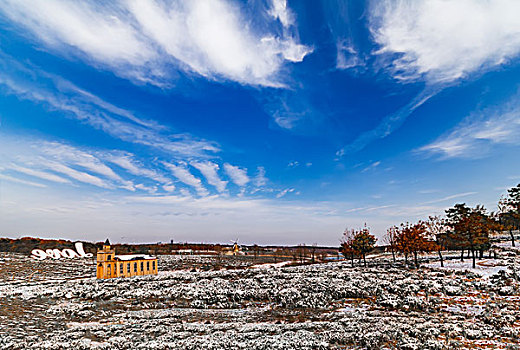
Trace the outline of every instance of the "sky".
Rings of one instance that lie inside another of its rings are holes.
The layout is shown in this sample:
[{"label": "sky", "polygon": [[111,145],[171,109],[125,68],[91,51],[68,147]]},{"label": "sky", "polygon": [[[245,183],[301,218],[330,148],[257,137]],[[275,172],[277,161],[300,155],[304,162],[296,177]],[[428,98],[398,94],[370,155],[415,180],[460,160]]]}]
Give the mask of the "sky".
[{"label": "sky", "polygon": [[492,211],[506,190],[520,182],[520,3],[516,0],[479,1],[465,0],[370,1],[198,0],[120,0],[111,2],[50,0],[4,0],[0,2],[0,235],[13,238],[26,236],[123,242],[228,242],[237,238],[244,244],[304,244],[338,245],[344,229],[368,226],[380,238],[389,226],[438,214],[456,203],[482,204]]}]

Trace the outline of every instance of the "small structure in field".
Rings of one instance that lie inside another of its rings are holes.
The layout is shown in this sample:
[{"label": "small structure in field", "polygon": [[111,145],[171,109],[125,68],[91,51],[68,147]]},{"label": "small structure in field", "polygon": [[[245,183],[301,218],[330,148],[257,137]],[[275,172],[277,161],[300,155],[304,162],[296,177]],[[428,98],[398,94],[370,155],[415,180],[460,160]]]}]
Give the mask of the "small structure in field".
[{"label": "small structure in field", "polygon": [[96,277],[99,279],[105,279],[121,277],[128,277],[154,274],[156,276],[158,267],[157,262],[157,258],[153,256],[141,254],[137,255],[115,255],[115,249],[111,249],[109,240],[107,239],[104,244],[102,249],[97,251],[97,270]]}]

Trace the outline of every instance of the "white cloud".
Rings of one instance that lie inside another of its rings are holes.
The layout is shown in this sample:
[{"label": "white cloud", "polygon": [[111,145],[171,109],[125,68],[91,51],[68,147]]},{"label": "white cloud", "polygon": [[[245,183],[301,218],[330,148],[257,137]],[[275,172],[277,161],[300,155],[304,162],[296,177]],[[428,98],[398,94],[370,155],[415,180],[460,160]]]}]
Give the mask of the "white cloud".
[{"label": "white cloud", "polygon": [[440,137],[432,143],[420,148],[419,152],[426,152],[432,154],[437,154],[444,158],[462,157],[475,158],[485,156],[493,145],[501,144],[520,145],[520,139],[518,136],[520,133],[520,93],[518,93],[504,105],[497,107],[493,107],[473,113],[446,135]]},{"label": "white cloud", "polygon": [[103,163],[93,155],[85,152],[73,147],[57,142],[44,142],[41,146],[41,151],[47,156],[57,160],[82,167],[92,172],[116,181],[123,181],[121,177],[115,173],[112,169]]},{"label": "white cloud", "polygon": [[396,78],[404,80],[415,80],[424,77],[431,82],[449,82],[465,77],[474,72],[500,65],[517,56],[520,52],[520,22],[517,17],[520,12],[520,2],[513,0],[481,1],[467,0],[429,0],[405,1],[397,0],[384,2],[374,2],[371,11],[371,31],[375,40],[380,46],[379,54],[398,54],[399,56],[391,61],[391,70]]},{"label": "white cloud", "polygon": [[339,40],[336,45],[336,68],[342,70],[365,66],[365,62],[364,61],[356,50],[348,41],[344,40]]},{"label": "white cloud", "polygon": [[191,165],[200,171],[206,179],[208,183],[216,188],[219,193],[225,191],[228,182],[221,180],[218,174],[219,165],[208,161],[206,162],[192,162]]},{"label": "white cloud", "polygon": [[73,179],[77,180],[77,181],[89,184],[103,188],[113,188],[109,183],[98,177],[85,172],[82,172],[60,163],[50,161],[45,163],[49,168],[54,171],[68,176]]},{"label": "white cloud", "polygon": [[15,172],[58,183],[78,185],[72,180],[106,189],[113,189],[117,187],[133,191],[135,190],[132,182],[124,179],[107,166],[92,152],[56,142],[49,142],[33,138],[29,140],[23,137],[16,137],[2,135],[0,146],[0,162],[5,165],[5,169],[13,174]]},{"label": "white cloud", "polygon": [[45,0],[15,1],[7,0],[2,2],[0,10],[12,20],[31,30],[32,34],[50,46],[58,49],[62,46],[68,46],[76,48],[85,54],[89,55],[92,59],[110,64],[125,63],[133,65],[148,61],[156,55],[151,47],[145,43],[129,22],[125,20],[123,11],[113,6],[104,9],[100,6],[84,1],[77,1],[73,2],[56,0]]},{"label": "white cloud", "polygon": [[177,165],[165,162],[164,164],[172,173],[177,179],[185,184],[195,188],[198,194],[202,196],[207,196],[208,192],[203,186],[201,180],[197,178],[192,174],[190,173],[185,164]]},{"label": "white cloud", "polygon": [[28,175],[49,181],[60,183],[70,183],[70,181],[64,178],[48,172],[39,170],[32,169],[16,165],[17,164],[11,164],[7,166],[11,170]]},{"label": "white cloud", "polygon": [[294,24],[294,17],[292,13],[288,8],[286,0],[271,0],[271,6],[268,12],[270,16],[278,20],[282,23],[283,27],[287,28]]},{"label": "white cloud", "polygon": [[[284,1],[274,1],[266,16],[255,18],[246,17],[239,4],[224,0],[174,1],[168,2],[133,0],[114,2],[106,5],[84,1],[71,2],[59,0],[7,1],[0,2],[0,11],[11,21],[25,28],[31,35],[51,49],[66,56],[71,54],[80,55],[95,65],[108,68],[120,75],[142,83],[150,83],[160,85],[169,84],[172,68],[193,72],[212,79],[226,79],[245,84],[276,86],[282,85],[279,73],[285,62],[300,62],[313,49],[299,43],[294,26],[294,17]],[[279,34],[273,27],[278,19],[286,30]],[[251,26],[252,21],[267,21],[260,26]]]},{"label": "white cloud", "polygon": [[173,134],[165,127],[154,122],[137,117],[128,111],[113,105],[77,87],[71,83],[58,77],[50,76],[35,67],[25,67],[12,58],[0,54],[0,68],[4,69],[5,74],[0,76],[0,83],[8,88],[8,92],[12,93],[19,97],[37,103],[41,103],[51,109],[63,112],[64,116],[75,119],[120,140],[143,145],[173,154],[179,157],[207,157],[208,153],[214,153],[219,151],[218,145],[213,142],[200,139],[188,134]]},{"label": "white cloud", "polygon": [[118,154],[112,154],[105,156],[106,160],[124,169],[133,175],[146,177],[156,181],[160,183],[168,184],[172,181],[155,170],[146,168],[141,164],[134,159],[132,154],[126,153],[120,153]]},{"label": "white cloud", "polygon": [[413,112],[432,97],[436,95],[441,89],[438,85],[434,87],[428,87],[421,92],[406,105],[398,110],[394,113],[388,115],[373,129],[365,132],[360,135],[352,142],[336,152],[336,156],[335,160],[338,161],[347,154],[350,154],[359,151],[375,140],[389,136],[393,132],[400,127]]},{"label": "white cloud", "polygon": [[30,186],[43,188],[47,187],[46,185],[30,181],[28,181],[11,176],[0,173],[0,179],[12,182],[19,183],[24,185],[28,185]]},{"label": "white cloud", "polygon": [[237,166],[234,166],[228,163],[224,163],[224,170],[235,184],[240,187],[244,187],[250,180],[249,176],[247,174],[247,169],[243,169]]},{"label": "white cloud", "polygon": [[165,184],[167,185],[163,185],[162,188],[167,192],[173,192],[175,190],[175,186],[172,184]]},{"label": "white cloud", "polygon": [[465,193],[460,193],[452,195],[447,196],[442,198],[422,203],[423,204],[430,204],[439,203],[454,199],[464,197],[470,196],[475,194],[478,192],[463,192]]},{"label": "white cloud", "polygon": [[366,172],[370,170],[373,170],[378,167],[381,163],[380,161],[376,161],[374,162],[373,162],[368,166],[364,168],[361,172]]},{"label": "white cloud", "polygon": [[261,166],[257,167],[257,174],[254,179],[253,182],[256,187],[261,187],[266,185],[268,181],[268,180],[265,175],[266,173],[265,168]]},{"label": "white cloud", "polygon": [[280,198],[284,196],[289,193],[293,192],[296,190],[293,188],[288,188],[286,189],[285,189],[279,192],[276,196],[276,198]]}]

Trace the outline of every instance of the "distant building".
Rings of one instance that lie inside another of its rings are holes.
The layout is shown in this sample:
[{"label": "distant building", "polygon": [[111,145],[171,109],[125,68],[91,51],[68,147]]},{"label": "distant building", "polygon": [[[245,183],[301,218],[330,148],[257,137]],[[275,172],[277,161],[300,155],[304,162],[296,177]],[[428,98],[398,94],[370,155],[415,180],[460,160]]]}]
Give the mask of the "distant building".
[{"label": "distant building", "polygon": [[121,277],[128,277],[146,275],[155,274],[156,276],[158,267],[157,262],[157,258],[149,255],[115,255],[115,250],[111,248],[109,240],[107,239],[104,244],[102,250],[98,250],[97,255],[97,279],[105,279]]},{"label": "distant building", "polygon": [[244,255],[242,251],[241,253],[240,247],[237,242],[234,242],[233,247],[231,248],[225,248],[224,251],[224,255],[230,255],[235,256],[240,255]]}]

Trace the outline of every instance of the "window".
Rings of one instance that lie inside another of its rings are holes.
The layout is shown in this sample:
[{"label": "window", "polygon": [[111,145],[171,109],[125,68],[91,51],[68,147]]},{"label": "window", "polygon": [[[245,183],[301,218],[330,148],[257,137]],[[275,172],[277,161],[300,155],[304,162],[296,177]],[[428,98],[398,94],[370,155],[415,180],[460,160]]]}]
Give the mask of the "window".
[{"label": "window", "polygon": [[135,262],[134,265],[134,272],[137,273],[137,262]]},{"label": "window", "polygon": [[123,265],[125,264],[121,263],[120,264],[120,273],[122,276],[123,272]]},{"label": "window", "polygon": [[111,259],[111,255],[108,255],[107,258],[108,261],[112,260]]},{"label": "window", "polygon": [[130,264],[131,265],[132,264],[128,263],[127,264],[127,274],[130,274],[131,268]]},{"label": "window", "polygon": [[150,268],[150,264],[148,260],[147,262],[147,269],[149,272]]},{"label": "window", "polygon": [[111,264],[108,264],[107,267],[107,272],[110,277],[111,274]]},{"label": "window", "polygon": [[140,265],[141,271],[144,271],[144,262],[141,262]]},{"label": "window", "polygon": [[153,261],[152,264],[152,269],[155,270],[155,261]]}]

